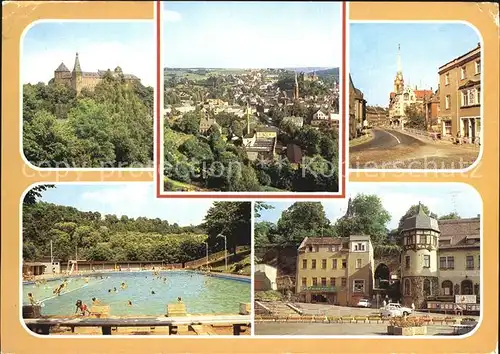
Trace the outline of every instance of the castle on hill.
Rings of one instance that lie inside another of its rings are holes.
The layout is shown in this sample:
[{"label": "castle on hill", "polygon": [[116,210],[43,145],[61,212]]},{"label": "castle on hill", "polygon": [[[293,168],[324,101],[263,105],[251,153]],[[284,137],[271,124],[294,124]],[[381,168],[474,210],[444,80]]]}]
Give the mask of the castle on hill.
[{"label": "castle on hill", "polygon": [[[76,53],[75,61],[73,71],[70,71],[63,62],[59,66],[54,73],[54,82],[69,85],[80,95],[81,90],[85,88],[92,91],[96,86],[96,85],[103,80],[104,76],[109,70],[99,70],[96,72],[88,72],[82,71],[80,64],[78,53]],[[113,75],[122,75],[126,84],[130,84],[134,82],[139,82],[140,80],[137,76],[130,74],[124,74],[118,65],[111,73]]]}]

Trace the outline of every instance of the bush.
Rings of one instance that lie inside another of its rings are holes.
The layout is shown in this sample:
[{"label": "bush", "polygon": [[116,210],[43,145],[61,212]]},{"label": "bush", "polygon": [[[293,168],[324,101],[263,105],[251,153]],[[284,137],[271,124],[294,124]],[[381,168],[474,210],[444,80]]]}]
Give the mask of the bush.
[{"label": "bush", "polygon": [[406,328],[407,327],[421,327],[425,325],[425,321],[421,318],[411,317],[395,317],[390,319],[389,323],[393,326]]},{"label": "bush", "polygon": [[255,294],[255,300],[260,301],[281,301],[282,299],[282,294],[277,291],[271,290],[267,290],[269,291],[256,291]]}]

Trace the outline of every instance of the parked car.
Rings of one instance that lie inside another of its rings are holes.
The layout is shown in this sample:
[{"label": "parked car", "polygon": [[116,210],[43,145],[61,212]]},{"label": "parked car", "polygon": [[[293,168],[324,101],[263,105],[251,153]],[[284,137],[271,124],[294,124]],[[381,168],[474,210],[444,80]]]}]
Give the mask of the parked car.
[{"label": "parked car", "polygon": [[372,304],[371,306],[371,301],[367,299],[362,299],[357,303],[357,307],[370,308],[371,308]]},{"label": "parked car", "polygon": [[412,313],[412,309],[407,307],[401,306],[400,304],[394,303],[390,303],[385,306],[385,307],[381,308],[381,316],[384,317],[392,317],[407,316],[411,314]]}]

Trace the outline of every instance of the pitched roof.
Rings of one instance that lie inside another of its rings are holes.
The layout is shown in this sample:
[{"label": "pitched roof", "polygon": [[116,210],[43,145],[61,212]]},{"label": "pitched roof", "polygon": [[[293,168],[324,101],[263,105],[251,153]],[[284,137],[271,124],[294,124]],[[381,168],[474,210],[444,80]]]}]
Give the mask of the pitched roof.
[{"label": "pitched roof", "polygon": [[70,72],[68,68],[67,68],[63,62],[61,62],[61,63],[55,71],[56,72]]},{"label": "pitched roof", "polygon": [[309,245],[341,245],[342,243],[342,239],[340,238],[336,238],[328,236],[324,237],[307,237],[304,239],[299,247],[299,249]]},{"label": "pitched roof", "polygon": [[440,231],[439,228],[438,221],[435,219],[427,215],[424,211],[421,203],[419,203],[418,210],[417,214],[404,220],[403,227],[403,231],[410,230],[418,229],[429,230]]},{"label": "pitched roof", "polygon": [[422,99],[427,96],[428,97],[429,97],[434,94],[432,90],[414,90],[415,95],[417,99]]},{"label": "pitched roof", "polygon": [[[480,246],[480,217],[472,218],[452,220],[439,220],[439,226],[441,231],[440,240],[450,240],[450,245],[439,245],[439,249],[450,248],[475,248]],[[472,239],[472,243],[466,242]]]}]

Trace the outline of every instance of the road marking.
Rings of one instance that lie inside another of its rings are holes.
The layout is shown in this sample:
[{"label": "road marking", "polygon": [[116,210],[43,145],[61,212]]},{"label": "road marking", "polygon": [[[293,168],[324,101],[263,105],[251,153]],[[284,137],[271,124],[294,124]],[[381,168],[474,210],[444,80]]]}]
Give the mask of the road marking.
[{"label": "road marking", "polygon": [[384,131],[389,134],[397,140],[398,144],[401,144],[401,142],[398,137],[391,133],[387,131]]}]

